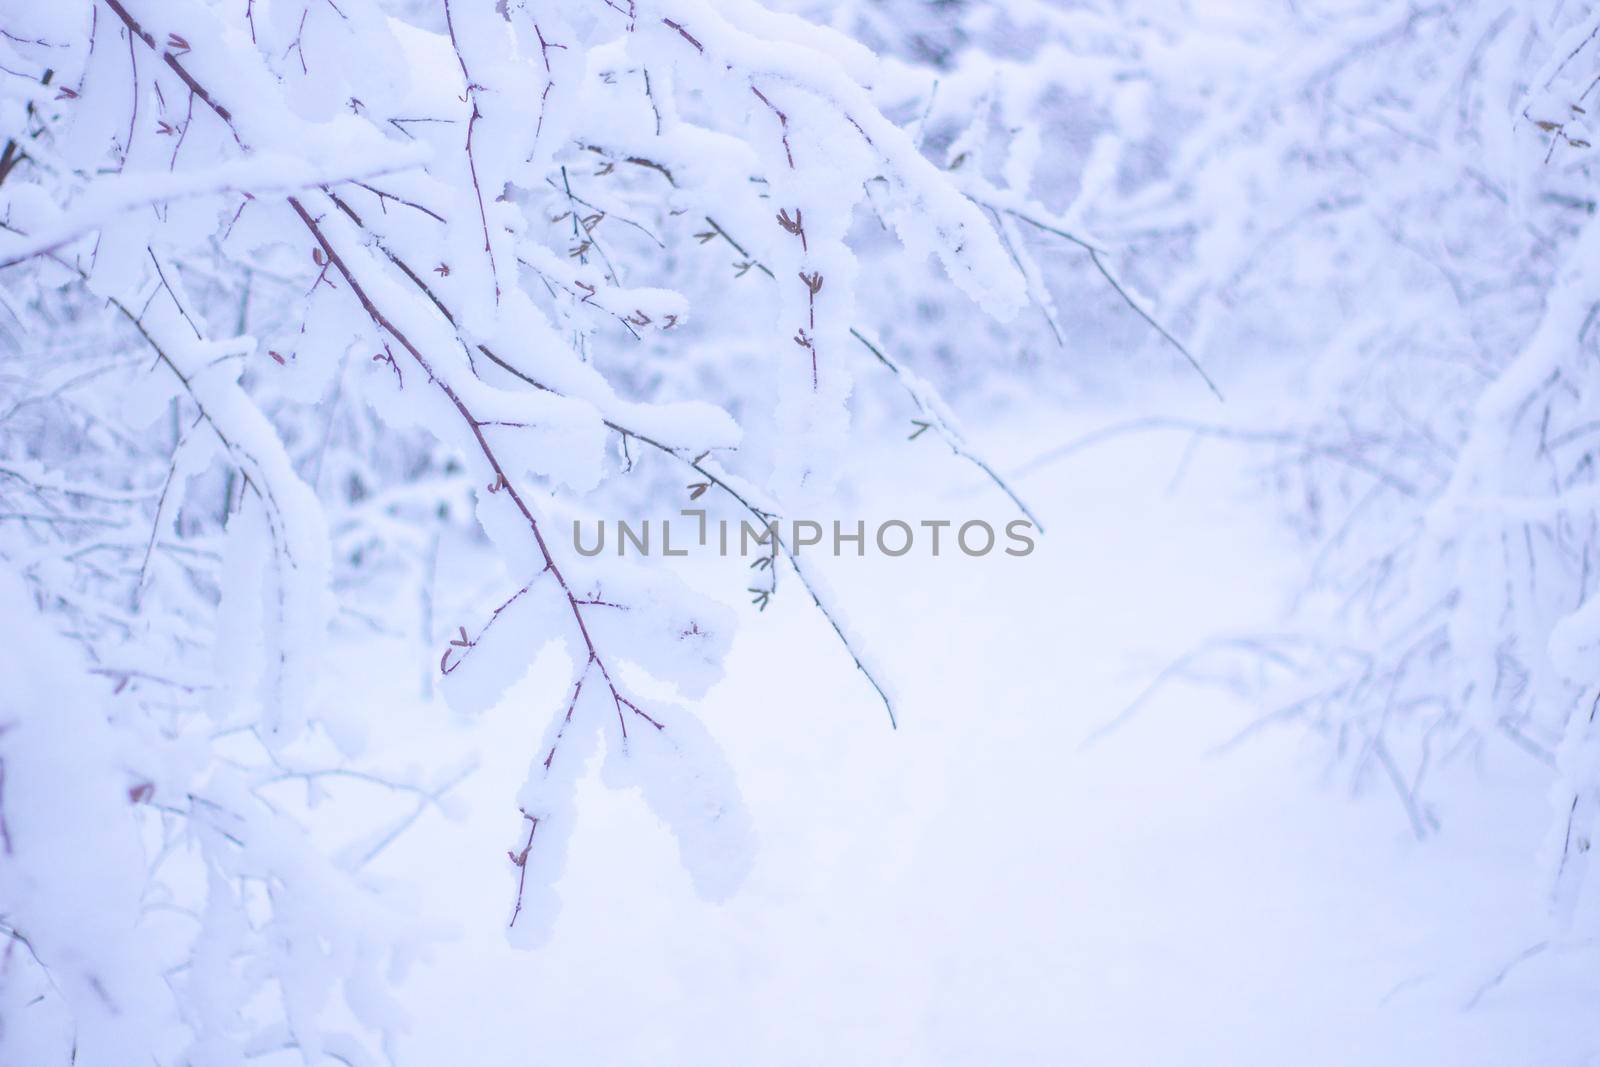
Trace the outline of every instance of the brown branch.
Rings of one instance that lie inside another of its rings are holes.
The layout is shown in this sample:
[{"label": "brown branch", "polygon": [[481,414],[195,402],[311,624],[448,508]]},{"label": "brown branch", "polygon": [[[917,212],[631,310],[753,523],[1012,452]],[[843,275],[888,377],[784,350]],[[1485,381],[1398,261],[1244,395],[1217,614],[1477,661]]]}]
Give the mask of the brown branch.
[{"label": "brown branch", "polygon": [[514,926],[522,908],[526,879],[526,866],[539,821],[538,817],[530,815],[524,810],[522,814],[525,821],[529,823],[528,838],[519,854],[508,851],[508,857],[519,869],[519,880],[513,913],[508,927]]},{"label": "brown branch", "polygon": [[1194,355],[1124,287],[1120,280],[1103,259],[1104,250],[1066,230],[1053,226],[1010,208],[1003,208],[1005,213],[1036,228],[1060,237],[1081,248],[1087,253],[1096,269],[1121,300],[1137,314],[1165,340],[1180,353],[1219,401],[1226,400],[1219,388]]},{"label": "brown branch", "polygon": [[449,0],[445,0],[444,5],[449,36],[465,80],[467,97],[472,106],[472,112],[468,121],[465,146],[471,180],[479,209],[484,239],[484,251],[488,257],[497,305],[501,295],[497,269],[492,248],[483,195],[476,167],[473,145],[475,126],[481,115],[477,100],[477,92],[481,87],[473,81],[456,38]]},{"label": "brown branch", "polygon": [[907,380],[901,367],[884,353],[881,348],[873,343],[857,328],[851,327],[850,334],[875,357],[879,363],[889,370],[916,404],[927,421],[924,425],[931,426],[945,442],[954,454],[975,466],[1021,510],[1041,533],[1045,532],[1045,525],[1004,479],[981,457],[970,451],[961,437],[939,414],[929,406]]},{"label": "brown branch", "polygon": [[701,42],[692,35],[681,25],[672,19],[664,18],[661,21],[666,25],[676,31],[699,52],[704,54],[705,49]]},{"label": "brown branch", "polygon": [[590,662],[597,666],[615,695],[616,686],[589,633],[581,605],[550,551],[535,515],[510,478],[484,433],[482,420],[477,419],[453,387],[435,372],[427,356],[377,306],[318,222],[295,196],[287,200],[374,324],[392,336],[411,357],[431,384],[438,388],[467,425],[484,459],[527,524],[547,569],[555,578],[567,600],[577,628],[588,652]]},{"label": "brown branch", "polygon": [[770,99],[752,83],[750,87],[753,94],[774,113],[780,122],[781,132],[781,139],[784,146],[789,167],[791,170],[795,169],[795,163],[788,135],[788,122],[786,113],[773,104]]},{"label": "brown branch", "polygon": [[103,0],[107,5],[127,26],[132,33],[161,55],[164,62],[183,82],[187,87],[227,124],[236,142],[242,147],[243,143],[234,125],[231,112],[216,102],[200,83],[193,78],[171,52],[159,48],[153,36],[144,30],[125,8],[119,0]]},{"label": "brown branch", "polygon": [[[581,603],[556,564],[533,513],[507,476],[475,417],[448,383],[436,376],[428,359],[381,311],[355,277],[318,222],[294,195],[285,199],[310,232],[335,270],[342,276],[370,319],[400,344],[467,423],[486,461],[527,523],[541,555],[560,586],[588,652],[584,673],[592,666],[598,667],[616,699],[622,698],[588,632]],[[803,571],[794,553],[785,544],[782,548],[819,611],[829,623],[857,667],[882,700],[894,726],[897,719],[887,693],[861,659]],[[689,465],[758,517],[766,515],[720,478],[701,466],[700,459],[688,459],[676,448],[605,419],[607,427],[637,439]],[[164,53],[164,60],[203,102],[228,123],[236,141],[243,147],[229,111],[218,104],[172,55]],[[418,287],[453,326],[457,320],[422,281],[419,274],[386,249],[383,253]],[[480,343],[475,347],[498,366],[534,387],[549,392],[556,392],[514,368]],[[118,0],[104,1],[153,50],[156,46],[153,38],[142,31]],[[359,227],[359,218],[330,194],[330,199]],[[665,20],[703,52],[699,42],[669,20]],[[137,318],[123,309],[141,330]]]}]

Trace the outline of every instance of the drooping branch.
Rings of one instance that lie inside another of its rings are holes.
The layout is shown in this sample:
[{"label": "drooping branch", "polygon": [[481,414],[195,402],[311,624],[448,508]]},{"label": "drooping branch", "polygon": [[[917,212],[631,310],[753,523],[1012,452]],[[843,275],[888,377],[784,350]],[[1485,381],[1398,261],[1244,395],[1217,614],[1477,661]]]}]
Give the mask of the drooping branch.
[{"label": "drooping branch", "polygon": [[[312,237],[330,267],[340,276],[374,326],[394,339],[423,374],[430,386],[439,391],[463,422],[492,473],[525,522],[546,569],[554,577],[570,611],[577,632],[586,652],[585,669],[592,666],[600,671],[616,702],[624,701],[608,665],[593,640],[585,618],[584,606],[558,565],[534,513],[484,433],[484,421],[476,417],[456,389],[438,373],[428,355],[377,305],[349,260],[318,219],[304,205],[299,196],[291,195],[285,200]],[[232,113],[217,103],[215,97],[188,74],[179,58],[166,51],[163,58],[213,111],[232,127]],[[131,31],[155,50],[154,38],[143,31],[117,0],[106,0],[107,4],[126,23]]]},{"label": "drooping branch", "polygon": [[[626,440],[636,440],[686,466],[726,495],[764,526],[770,525],[776,511],[761,508],[709,467],[704,455],[694,455],[692,449],[667,443],[654,436],[623,424],[610,417],[602,417],[603,424]],[[862,656],[845,633],[834,611],[828,607],[815,582],[808,575],[791,547],[774,532],[773,536],[797,577],[859,670],[884,704],[892,725],[898,723],[894,707],[882,683],[866,665]],[[389,260],[413,286],[419,289],[452,327],[457,327],[457,316],[412,266],[380,242],[378,246]],[[563,395],[503,357],[485,343],[474,344],[476,351],[514,378],[540,391],[559,396]],[[346,217],[360,226],[360,216],[335,193],[328,191],[327,195]]]},{"label": "drooping branch", "polygon": [[[857,326],[851,326],[848,331],[875,359],[879,364],[889,370],[917,406],[926,426],[933,428],[957,456],[974,465],[1018,507],[1040,531],[1044,533],[1044,525],[1036,514],[986,460],[971,450],[961,435],[939,410],[927,386],[890,357]],[[773,272],[736,240],[712,217],[706,215],[706,222],[711,229],[698,235],[703,243],[720,237],[744,259],[737,266],[740,274],[757,268],[769,278],[774,278]]]}]

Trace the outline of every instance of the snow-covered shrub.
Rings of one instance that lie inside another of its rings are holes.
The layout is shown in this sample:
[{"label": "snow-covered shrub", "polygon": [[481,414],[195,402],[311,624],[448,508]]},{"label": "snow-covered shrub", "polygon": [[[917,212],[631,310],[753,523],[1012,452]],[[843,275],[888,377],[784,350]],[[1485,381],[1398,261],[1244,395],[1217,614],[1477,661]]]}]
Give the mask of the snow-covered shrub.
[{"label": "snow-covered shrub", "polygon": [[1600,13],[1592,5],[1483,3],[1431,8],[1379,3],[1353,24],[1309,26],[1308,62],[1281,64],[1245,150],[1213,136],[1210,147],[1219,177],[1256,192],[1226,239],[1243,253],[1219,260],[1196,255],[1195,269],[1223,282],[1201,335],[1274,339],[1322,353],[1303,383],[1312,400],[1275,431],[1286,485],[1301,502],[1300,521],[1318,543],[1307,633],[1275,649],[1293,669],[1293,692],[1273,717],[1302,719],[1330,733],[1356,769],[1393,787],[1416,834],[1426,836],[1438,822],[1425,790],[1438,761],[1481,746],[1504,746],[1550,766],[1556,808],[1549,873],[1559,914],[1576,906],[1600,781],[1593,711],[1600,691],[1593,632],[1597,539],[1592,438],[1597,391],[1594,309],[1600,297],[1600,232],[1594,222],[1594,152],[1588,119],[1600,73]]},{"label": "snow-covered shrub", "polygon": [[[361,764],[372,711],[335,695],[342,638],[391,626],[431,688],[464,714],[494,706],[540,656],[563,662],[567,680],[520,796],[507,798],[507,928],[523,944],[548,935],[571,830],[573,778],[602,746],[606,780],[638,789],[674,831],[696,887],[715,898],[737,886],[751,855],[733,774],[688,705],[715,683],[735,619],[654,567],[566,552],[569,519],[666,503],[762,525],[826,499],[846,468],[849,407],[911,421],[1012,493],[966,442],[935,385],[974,394],[1145,385],[1157,359],[1202,398],[1267,371],[1281,388],[1267,418],[1216,405],[1212,422],[1149,422],[1257,449],[1316,557],[1300,635],[1236,643],[1288,670],[1295,690],[1277,712],[1332,735],[1358,775],[1392,784],[1419,836],[1434,828],[1426,776],[1447,751],[1503,743],[1550,766],[1557,813],[1549,856],[1558,905],[1576,907],[1600,804],[1595,413],[1600,255],[1590,115],[1600,98],[1600,13],[1592,3],[1374,0],[1034,4],[1028,0],[843,0],[774,11],[745,0],[608,0],[590,6],[514,0],[0,0],[0,661],[0,1060],[236,1063],[278,1052],[362,1063],[398,1021],[384,986],[429,939],[364,870],[395,831],[351,852],[326,849],[302,811],[337,777],[437,806],[460,768],[400,779]],[[894,714],[888,687],[822,583],[781,543],[751,594],[795,596]],[[492,544],[504,570],[467,619],[446,616],[430,598],[441,541],[471,535]],[[1043,374],[1086,348],[1118,354]]]},{"label": "snow-covered shrub", "polygon": [[[715,681],[734,619],[652,569],[571,555],[556,532],[568,511],[663,492],[763,523],[826,493],[841,468],[847,400],[863,370],[971,459],[944,406],[857,305],[865,274],[886,277],[887,246],[858,237],[875,214],[914,270],[1006,321],[1041,296],[1036,270],[1015,250],[1007,200],[932,164],[882,93],[895,73],[845,36],[740,0],[566,4],[449,0],[437,6],[259,0],[8,0],[0,6],[0,102],[9,134],[0,163],[0,598],[6,683],[0,694],[0,921],[8,940],[0,992],[0,1048],[6,1061],[241,1063],[280,1050],[361,1063],[398,1020],[384,986],[429,937],[362,873],[373,847],[329,856],[276,789],[355,777],[436,804],[449,780],[393,781],[358,764],[372,711],[331,698],[338,631],[377,623],[394,588],[419,584],[442,531],[474,522],[499,552],[508,580],[470,624],[431,618],[421,626],[444,698],[466,712],[492,705],[543,651],[566,656],[571,680],[512,812],[506,924],[524,944],[548,934],[571,818],[571,781],[603,738],[607,781],[637,787],[674,831],[696,887],[712,897],[734,889],[749,861],[747,818],[715,744],[686,705]],[[781,544],[791,578],[887,705],[887,690],[820,585]],[[634,667],[678,691],[677,704],[629,688]]]},{"label": "snow-covered shrub", "polygon": [[960,34],[912,37],[899,51],[936,51],[941,98],[992,99],[1013,153],[1070,114],[1063,101],[1075,100],[1090,143],[1058,208],[1069,224],[1136,250],[1145,285],[1162,296],[1161,310],[1226,386],[1235,370],[1268,375],[1273,401],[1201,420],[1148,420],[1128,430],[1174,430],[1257,450],[1297,526],[1316,548],[1294,635],[1254,635],[1215,646],[1287,669],[1288,690],[1265,721],[1302,721],[1329,734],[1358,776],[1393,788],[1415,833],[1426,837],[1439,821],[1425,789],[1442,758],[1501,745],[1549,766],[1556,812],[1548,856],[1558,913],[1576,907],[1600,801],[1600,624],[1595,449],[1600,380],[1600,230],[1596,223],[1594,110],[1600,107],[1600,12],[1593,4],[1476,2],[1430,5],[1373,0],[1357,3],[1263,4],[1194,13],[1157,3],[1060,11],[1021,4],[964,4]]}]

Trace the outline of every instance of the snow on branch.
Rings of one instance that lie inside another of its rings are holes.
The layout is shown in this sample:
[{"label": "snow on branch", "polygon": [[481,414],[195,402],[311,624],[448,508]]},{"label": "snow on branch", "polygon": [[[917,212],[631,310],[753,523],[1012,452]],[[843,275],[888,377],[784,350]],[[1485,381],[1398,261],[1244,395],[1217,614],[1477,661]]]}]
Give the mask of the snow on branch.
[{"label": "snow on branch", "polygon": [[[129,849],[142,831],[162,837],[162,856],[118,867],[117,890],[153,886],[200,920],[170,1003],[150,1009],[148,1033],[122,1034],[86,1007],[62,953],[97,957],[34,910],[7,912],[7,930],[89,1040],[124,1040],[127,1057],[237,1063],[276,1048],[359,1063],[369,1042],[322,1022],[334,1000],[378,1039],[396,1023],[374,975],[426,939],[374,901],[364,868],[460,779],[394,776],[359,763],[374,724],[332,694],[352,631],[388,632],[396,573],[424,590],[415,641],[426,684],[463,711],[494,706],[546,650],[564,661],[568,681],[516,805],[508,926],[519,943],[548,937],[585,754],[604,743],[606,782],[638,791],[676,834],[685,868],[701,893],[719,899],[739,886],[754,850],[732,771],[691,707],[718,678],[736,621],[731,611],[652,570],[567,556],[548,524],[568,499],[629,499],[636,447],[763,526],[825,492],[844,467],[851,356],[863,347],[900,382],[923,420],[1030,515],[1015,492],[968,446],[939,396],[858,317],[857,213],[881,211],[912,258],[935,254],[952,284],[1001,320],[1025,306],[1030,285],[993,223],[873,100],[874,56],[835,34],[745,3],[617,3],[582,12],[533,3],[449,0],[436,33],[402,22],[373,0],[297,5],[162,0],[0,5],[0,95],[21,122],[0,154],[0,270],[7,271],[5,357],[45,373],[16,403],[36,436],[4,436],[0,560],[46,630],[81,659],[63,671],[91,704],[111,702],[102,761],[93,849]],[[0,714],[0,848],[33,848],[45,734],[33,699]],[[285,789],[315,801],[337,785],[372,786],[413,807],[329,858],[316,847]],[[818,571],[774,534],[757,607],[778,594],[778,558],[895,723],[889,680]],[[777,283],[746,308],[726,298],[726,274],[705,269],[694,222],[715,215],[745,237],[727,242]],[[472,595],[436,584],[440,540],[452,531],[488,541],[503,573]],[[758,375],[733,374],[729,325],[753,313],[748,335],[773,353]],[[248,981],[225,973],[239,956],[252,960]],[[133,958],[106,944],[106,968]]]}]

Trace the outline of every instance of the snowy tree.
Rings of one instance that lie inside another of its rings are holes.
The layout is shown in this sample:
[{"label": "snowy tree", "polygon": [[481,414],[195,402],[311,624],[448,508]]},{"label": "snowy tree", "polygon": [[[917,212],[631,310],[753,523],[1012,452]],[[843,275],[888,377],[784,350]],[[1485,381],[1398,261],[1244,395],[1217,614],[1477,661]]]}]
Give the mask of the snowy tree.
[{"label": "snowy tree", "polygon": [[[1035,393],[1056,400],[1182,392],[1210,416],[1148,414],[1043,452],[1030,470],[1128,433],[1176,434],[1258,458],[1266,497],[1308,545],[1309,574],[1288,632],[1224,635],[1197,654],[1273,679],[1264,725],[1294,720],[1326,735],[1353,781],[1392,790],[1408,829],[1429,838],[1445,810],[1428,789],[1441,761],[1494,748],[1535,760],[1554,799],[1546,878],[1556,916],[1584,937],[1600,897],[1588,865],[1600,812],[1595,406],[1600,243],[1593,178],[1600,8],[1559,0],[1034,3],[1030,0],[610,0],[589,5],[500,0],[0,0],[0,936],[0,1059],[22,1063],[382,1062],[406,1021],[389,987],[439,936],[371,866],[425,811],[449,812],[466,763],[397,770],[370,758],[384,701],[344,699],[342,651],[357,633],[388,640],[394,676],[470,720],[551,662],[562,682],[520,793],[504,797],[505,929],[519,947],[551,937],[585,767],[640,795],[670,829],[697,892],[724,900],[749,873],[755,836],[731,767],[694,708],[720,678],[739,617],[656,562],[568,548],[574,523],[668,507],[766,530],[839,498],[862,424],[946,448],[957,476],[1042,527],[1011,473],[975,446],[943,397],[995,414]],[[780,532],[761,559],[719,572],[754,621],[776,596],[808,606],[813,628],[891,724],[906,709],[821,572]],[[331,845],[315,809],[347,785],[399,805],[387,825]],[[491,571],[459,582],[438,563],[459,542],[491,548]]]},{"label": "snowy tree", "polygon": [[1595,542],[1593,428],[1596,291],[1592,114],[1600,68],[1594,5],[1477,3],[1427,6],[1378,3],[1266,5],[1202,20],[1152,4],[1131,12],[1055,12],[977,7],[965,22],[971,41],[1029,39],[1018,76],[990,54],[942,50],[941,92],[970,83],[1004,101],[1018,142],[1061,113],[1057,100],[1087,95],[1099,128],[1081,159],[1070,220],[1136,249],[1165,312],[1222,371],[1280,362],[1269,404],[1219,412],[1213,420],[1146,418],[1061,446],[1046,461],[1126,432],[1173,432],[1248,449],[1266,458],[1266,480],[1315,551],[1293,632],[1225,636],[1199,656],[1270,663],[1287,674],[1265,723],[1301,721],[1329,736],[1358,783],[1370,778],[1393,790],[1415,835],[1430,836],[1440,820],[1425,787],[1441,759],[1500,745],[1550,767],[1557,815],[1548,852],[1557,913],[1577,907],[1595,797],[1593,631]]},{"label": "snowy tree", "polygon": [[[570,683],[516,805],[507,927],[524,944],[547,936],[569,832],[571,780],[603,736],[608,781],[637,788],[676,831],[683,859],[704,894],[729,893],[749,862],[748,826],[725,762],[687,705],[716,679],[734,619],[651,568],[571,556],[555,532],[582,496],[645,494],[672,478],[761,526],[827,489],[840,467],[846,400],[866,359],[890,367],[957,449],[938,397],[852,325],[859,271],[848,233],[865,198],[914,255],[935,255],[955,286],[996,317],[1015,315],[1027,289],[990,220],[875,102],[873,55],[839,35],[746,4],[556,5],[450,0],[432,31],[395,18],[373,3],[104,3],[5,7],[3,214],[7,368],[2,520],[9,687],[0,711],[0,889],[8,948],[5,1031],[9,1059],[234,1063],[291,1047],[308,1061],[363,1062],[398,1019],[383,984],[428,939],[361,872],[378,849],[328,856],[277,789],[344,776],[438,803],[449,775],[399,782],[359,768],[368,714],[327,700],[328,636],[390,582],[420,574],[442,527],[473,519],[499,551],[511,584],[470,623],[433,623],[442,695],[466,712],[492,705],[548,645],[568,660]],[[885,704],[889,693],[827,593],[780,540],[764,599],[784,566]],[[772,283],[736,305],[724,299],[728,255]],[[678,690],[677,702],[640,695],[628,680],[636,668]]]}]

